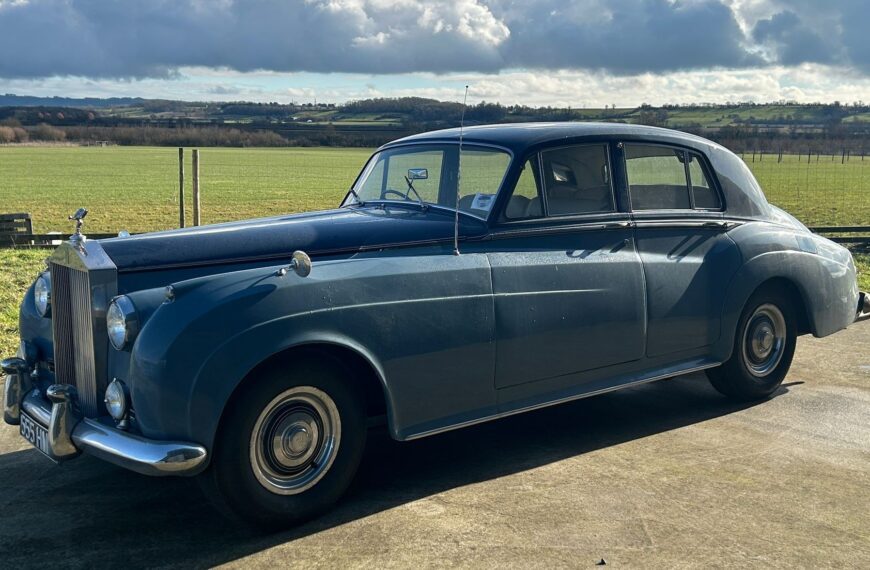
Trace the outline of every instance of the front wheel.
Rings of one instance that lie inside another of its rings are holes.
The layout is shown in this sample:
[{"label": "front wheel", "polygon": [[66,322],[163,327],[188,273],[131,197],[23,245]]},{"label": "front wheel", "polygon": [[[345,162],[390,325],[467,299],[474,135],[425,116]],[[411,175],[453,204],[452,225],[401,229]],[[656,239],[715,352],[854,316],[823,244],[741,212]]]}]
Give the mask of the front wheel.
[{"label": "front wheel", "polygon": [[749,299],[738,323],[732,355],[722,366],[706,371],[711,383],[721,394],[740,400],[754,400],[768,397],[779,388],[790,367],[796,345],[797,329],[794,309],[789,297],[778,290],[770,288],[759,290]]},{"label": "front wheel", "polygon": [[277,368],[248,380],[239,395],[232,401],[216,438],[211,466],[199,477],[205,491],[221,510],[251,523],[267,527],[278,527],[299,523],[321,514],[336,502],[348,487],[360,462],[366,439],[366,420],[363,405],[364,399],[342,373],[340,367],[304,363],[291,372]]}]

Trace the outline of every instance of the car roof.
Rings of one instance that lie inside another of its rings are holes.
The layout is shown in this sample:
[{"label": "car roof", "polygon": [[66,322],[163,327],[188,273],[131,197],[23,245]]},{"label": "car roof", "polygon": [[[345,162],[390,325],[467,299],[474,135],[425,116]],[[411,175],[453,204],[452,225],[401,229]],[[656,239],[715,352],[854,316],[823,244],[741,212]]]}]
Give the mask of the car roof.
[{"label": "car roof", "polygon": [[[690,134],[663,128],[619,123],[573,122],[516,123],[470,126],[462,129],[463,142],[494,145],[505,147],[516,153],[534,146],[586,138],[622,138],[628,140],[640,139],[649,141],[683,145],[703,150],[710,149],[711,141]],[[412,135],[387,143],[383,148],[412,143],[431,142],[455,142],[459,140],[460,128],[451,128]]]}]

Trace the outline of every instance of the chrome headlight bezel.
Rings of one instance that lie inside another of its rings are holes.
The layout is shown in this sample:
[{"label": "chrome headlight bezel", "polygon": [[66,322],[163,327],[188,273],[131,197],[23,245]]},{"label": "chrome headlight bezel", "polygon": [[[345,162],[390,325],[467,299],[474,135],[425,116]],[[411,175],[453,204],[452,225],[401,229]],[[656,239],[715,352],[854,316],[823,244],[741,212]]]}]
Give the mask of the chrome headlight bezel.
[{"label": "chrome headlight bezel", "polygon": [[124,350],[130,347],[135,339],[139,331],[139,320],[136,308],[131,299],[124,294],[113,299],[108,308],[106,315],[107,334],[111,344],[117,350]]},{"label": "chrome headlight bezel", "polygon": [[34,285],[34,303],[36,311],[41,317],[46,318],[50,316],[51,312],[51,274],[47,271],[40,274]]}]

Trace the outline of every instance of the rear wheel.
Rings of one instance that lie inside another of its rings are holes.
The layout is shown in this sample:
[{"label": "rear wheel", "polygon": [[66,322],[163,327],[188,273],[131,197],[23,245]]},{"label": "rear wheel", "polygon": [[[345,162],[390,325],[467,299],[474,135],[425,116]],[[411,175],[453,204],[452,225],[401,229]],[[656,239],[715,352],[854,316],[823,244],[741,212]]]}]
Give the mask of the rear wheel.
[{"label": "rear wheel", "polygon": [[706,371],[713,386],[720,392],[735,399],[750,400],[766,398],[778,389],[789,370],[795,349],[797,333],[796,318],[793,306],[788,296],[778,289],[767,288],[757,291],[747,302],[738,324],[732,356],[722,366]]},{"label": "rear wheel", "polygon": [[199,477],[206,491],[222,510],[251,523],[269,527],[278,527],[299,523],[323,513],[337,501],[348,487],[360,462],[366,439],[366,421],[362,395],[344,376],[340,367],[311,363],[290,372],[276,368],[250,379],[228,409],[215,442],[211,466]]}]

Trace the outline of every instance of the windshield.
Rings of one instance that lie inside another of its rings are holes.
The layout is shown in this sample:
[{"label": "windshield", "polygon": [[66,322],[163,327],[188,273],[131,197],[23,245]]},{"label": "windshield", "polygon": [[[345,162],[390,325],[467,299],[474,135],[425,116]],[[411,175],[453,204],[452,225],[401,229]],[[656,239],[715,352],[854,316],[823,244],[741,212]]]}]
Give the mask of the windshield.
[{"label": "windshield", "polygon": [[[459,172],[459,146],[455,144],[438,145],[418,145],[381,151],[370,160],[356,184],[346,200],[345,205],[361,202],[380,201],[398,201],[434,205],[455,209],[457,200],[457,183]],[[510,162],[510,155],[502,150],[464,145],[461,158],[461,178],[459,193],[459,210],[486,219],[494,203],[495,197]]]}]

